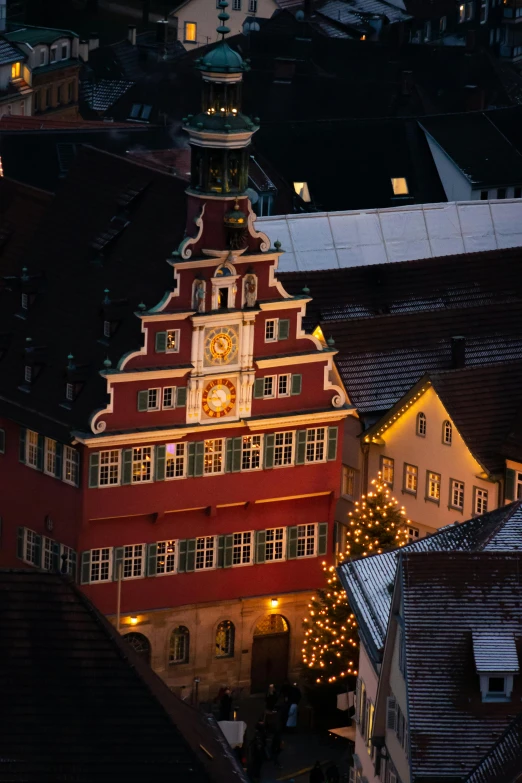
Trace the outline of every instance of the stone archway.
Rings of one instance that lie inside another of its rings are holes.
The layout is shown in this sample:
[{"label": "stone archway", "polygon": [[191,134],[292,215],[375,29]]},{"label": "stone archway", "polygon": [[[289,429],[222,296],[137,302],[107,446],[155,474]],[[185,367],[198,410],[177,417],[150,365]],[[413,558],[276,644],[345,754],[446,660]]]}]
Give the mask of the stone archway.
[{"label": "stone archway", "polygon": [[126,634],[123,637],[134,650],[146,663],[150,665],[151,657],[151,646],[147,637],[142,634],[134,632]]},{"label": "stone archway", "polygon": [[282,685],[288,673],[288,667],[290,643],[290,633],[289,624],[284,616],[277,614],[269,614],[259,620],[254,630],[252,646],[251,681],[251,693],[262,693],[268,689],[268,685],[272,683],[278,687]]}]

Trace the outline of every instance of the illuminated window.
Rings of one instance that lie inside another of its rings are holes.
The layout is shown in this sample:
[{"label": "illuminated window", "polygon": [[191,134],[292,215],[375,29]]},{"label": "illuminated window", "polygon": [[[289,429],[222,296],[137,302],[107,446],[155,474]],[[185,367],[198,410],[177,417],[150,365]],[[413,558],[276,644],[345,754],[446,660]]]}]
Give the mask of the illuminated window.
[{"label": "illuminated window", "polygon": [[398,178],[391,178],[391,182],[394,195],[408,195],[409,191],[407,181],[403,176]]},{"label": "illuminated window", "polygon": [[89,580],[91,583],[96,582],[109,581],[111,576],[112,548],[103,548],[101,549],[95,549],[91,550],[90,567],[90,578]]},{"label": "illuminated window", "polygon": [[221,473],[223,469],[223,439],[217,439],[213,440],[204,440],[204,474],[207,475]]},{"label": "illuminated window", "polygon": [[305,202],[309,203],[311,200],[310,194],[307,182],[293,182],[294,189],[297,195]]},{"label": "illuminated window", "polygon": [[394,477],[394,459],[387,457],[381,457],[381,465],[382,479],[383,483],[389,485],[387,486],[393,487]]},{"label": "illuminated window", "polygon": [[274,466],[281,466],[292,465],[293,459],[294,431],[286,432],[275,433],[274,446]]},{"label": "illuminated window", "polygon": [[425,413],[421,412],[417,415],[416,426],[416,434],[421,437],[425,437],[427,429],[427,423]]},{"label": "illuminated window", "polygon": [[157,542],[157,564],[156,571],[159,575],[163,574],[174,573],[176,566],[176,541],[169,541]]},{"label": "illuminated window", "polygon": [[324,427],[307,430],[306,443],[306,456],[305,458],[307,463],[322,462],[325,456],[325,436],[326,431]]},{"label": "illuminated window", "polygon": [[215,552],[215,536],[207,536],[205,537],[200,537],[196,539],[196,545],[195,568],[197,570],[205,570],[214,568]]},{"label": "illuminated window", "polygon": [[133,483],[148,482],[152,480],[152,447],[138,447],[133,449],[133,464],[132,481]]},{"label": "illuminated window", "polygon": [[169,664],[177,664],[189,662],[189,643],[190,637],[188,629],[184,626],[179,626],[173,630],[170,637],[169,654]]},{"label": "illuminated window", "polygon": [[45,451],[44,468],[44,472],[50,475],[55,476],[56,472],[56,441],[46,437],[45,442]]},{"label": "illuminated window", "polygon": [[456,480],[451,480],[450,499],[450,506],[458,510],[462,510],[464,505],[464,483]]},{"label": "illuminated window", "polygon": [[20,78],[21,72],[21,63],[17,62],[12,64],[11,69],[11,78],[13,79]]},{"label": "illuminated window", "polygon": [[474,487],[474,514],[482,514],[487,512],[488,508],[488,491]]},{"label": "illuminated window", "polygon": [[197,38],[197,24],[193,22],[185,22],[184,27],[184,38],[185,42],[196,42]]},{"label": "illuminated window", "polygon": [[260,469],[261,465],[261,435],[251,435],[242,437],[242,470],[251,470]]},{"label": "illuminated window", "polygon": [[245,532],[243,533],[237,533],[233,534],[233,540],[232,563],[233,566],[242,565],[250,565],[252,562],[252,557],[253,553],[252,548],[252,542],[253,534],[250,532]]},{"label": "illuminated window", "polygon": [[180,329],[175,329],[173,330],[167,330],[166,335],[167,335],[166,352],[169,353],[179,352],[179,343]]},{"label": "illuminated window", "polygon": [[427,474],[427,499],[438,502],[440,501],[440,494],[441,478],[440,474],[434,472],[428,471]]},{"label": "illuminated window", "polygon": [[265,557],[266,562],[276,561],[284,559],[285,528],[280,528],[270,529],[266,530]]},{"label": "illuminated window", "polygon": [[120,452],[117,448],[116,450],[104,451],[100,451],[99,476],[99,486],[104,486],[117,485],[119,482],[120,456]]},{"label": "illuminated window", "polygon": [[216,635],[216,641],[215,656],[219,658],[228,657],[233,657],[234,653],[234,634],[235,630],[234,625],[231,621],[224,621],[218,624]]},{"label": "illuminated window", "polygon": [[404,491],[412,494],[416,494],[417,490],[418,480],[418,468],[415,466],[409,464],[405,464],[404,477]]},{"label": "illuminated window", "polygon": [[166,444],[166,460],[165,475],[166,479],[183,478],[185,474],[185,443]]},{"label": "illuminated window", "polygon": [[145,547],[141,544],[129,545],[124,547],[123,566],[123,579],[127,579],[138,578],[144,576],[144,553]]},{"label": "illuminated window", "polygon": [[316,524],[308,524],[306,525],[299,525],[297,528],[297,551],[296,555],[298,558],[305,557],[311,557],[315,555],[316,543]]},{"label": "illuminated window", "polygon": [[63,480],[68,483],[77,486],[79,479],[79,454],[76,450],[69,446],[64,446],[63,451]]},{"label": "illuminated window", "polygon": [[39,460],[38,459],[39,441],[38,434],[33,431],[27,430],[26,437],[26,464],[31,466],[37,468]]}]

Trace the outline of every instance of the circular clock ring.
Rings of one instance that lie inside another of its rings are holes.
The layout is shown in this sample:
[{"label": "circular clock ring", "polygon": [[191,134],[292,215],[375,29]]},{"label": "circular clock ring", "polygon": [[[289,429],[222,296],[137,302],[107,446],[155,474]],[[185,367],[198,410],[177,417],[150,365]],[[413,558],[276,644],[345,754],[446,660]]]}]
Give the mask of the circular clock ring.
[{"label": "circular clock ring", "polygon": [[220,418],[229,414],[233,409],[236,399],[236,391],[235,387],[231,381],[227,379],[214,379],[207,384],[203,391],[202,400],[202,405],[204,413],[211,418]]},{"label": "circular clock ring", "polygon": [[233,345],[231,338],[227,333],[220,332],[211,339],[210,346],[210,350],[214,358],[226,359],[229,355],[232,349]]}]

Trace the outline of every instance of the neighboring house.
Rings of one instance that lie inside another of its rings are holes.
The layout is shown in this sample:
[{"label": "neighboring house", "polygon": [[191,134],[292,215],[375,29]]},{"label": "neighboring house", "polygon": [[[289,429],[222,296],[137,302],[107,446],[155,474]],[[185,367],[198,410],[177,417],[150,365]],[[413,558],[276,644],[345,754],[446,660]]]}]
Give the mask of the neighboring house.
[{"label": "neighboring house", "polygon": [[[510,454],[516,459],[507,461],[503,455],[504,445],[522,409],[522,363],[501,363],[483,367],[465,367],[465,337],[452,339],[453,365],[460,368],[437,373],[428,373],[381,418],[361,435],[365,475],[372,477],[380,471],[384,481],[405,506],[410,525],[409,532],[411,538],[421,537],[453,522],[459,522],[471,515],[480,515],[522,495],[522,441],[512,442]],[[480,398],[480,416],[476,412],[477,394]]]},{"label": "neighboring house", "polygon": [[72,582],[68,577],[55,573],[19,569],[0,572],[0,643],[3,653],[0,680],[3,697],[0,701],[0,776],[12,783],[24,783],[30,780],[75,781],[79,783],[111,780],[115,783],[140,783],[153,780],[190,780],[194,783],[246,783],[246,777],[214,719],[176,697],[137,653],[139,634],[132,632],[122,637]]},{"label": "neighboring house", "polygon": [[522,150],[519,128],[522,115],[522,108],[510,108],[421,118],[419,123],[425,134],[448,201],[522,198]]},{"label": "neighboring house", "polygon": [[[393,551],[343,563],[338,570],[340,578],[347,592],[350,605],[356,616],[361,641],[357,690],[357,723],[353,779],[358,781],[357,775],[366,777],[370,783],[389,783],[393,778],[380,767],[380,746],[372,742],[373,724],[380,674],[383,670],[383,660],[392,600],[393,586],[400,558],[409,553],[445,552],[449,553],[496,552],[500,551],[517,552],[522,548],[522,503],[519,502],[468,520],[457,526],[451,525],[435,534]],[[445,709],[436,707],[437,719],[430,721],[435,730]],[[476,783],[487,783],[478,778]],[[403,701],[402,711],[406,714]],[[403,692],[397,688],[399,695]]]},{"label": "neighboring house", "polygon": [[405,783],[425,783],[436,780],[458,783],[479,764],[519,713],[522,696],[522,585],[519,578],[522,565],[522,552],[489,550],[480,552],[405,552],[400,555],[379,682],[371,739],[381,780]]},{"label": "neighboring house", "polygon": [[35,115],[50,115],[61,118],[76,119],[78,111],[79,72],[80,68],[79,53],[79,38],[77,33],[66,30],[9,24],[4,37],[25,54],[26,69],[31,73],[33,93],[31,113]]},{"label": "neighboring house", "polygon": [[[176,22],[178,33],[178,39],[188,51],[189,50],[216,42],[219,37],[216,32],[215,19],[209,11],[209,3],[205,0],[185,0],[168,14]],[[262,19],[271,17],[278,7],[276,0],[230,0],[225,10],[229,17],[226,23],[233,35],[242,33],[245,22],[255,17]],[[216,9],[220,11],[219,0],[216,0]]]},{"label": "neighboring house", "polygon": [[7,115],[31,115],[31,98],[32,90],[31,83],[32,79],[31,72],[26,63],[27,58],[21,50],[9,42],[4,36],[0,34],[0,117]]}]

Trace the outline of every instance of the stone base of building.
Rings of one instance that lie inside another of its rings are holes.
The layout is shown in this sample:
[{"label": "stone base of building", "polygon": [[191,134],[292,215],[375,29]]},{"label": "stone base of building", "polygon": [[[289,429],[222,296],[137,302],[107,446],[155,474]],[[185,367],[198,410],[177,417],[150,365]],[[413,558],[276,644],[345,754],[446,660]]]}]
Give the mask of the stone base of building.
[{"label": "stone base of building", "polygon": [[[183,698],[202,701],[212,700],[224,685],[245,694],[266,691],[268,684],[281,685],[285,678],[296,680],[300,674],[303,636],[302,621],[306,614],[312,591],[187,605],[120,616],[120,632],[151,665],[171,689]],[[116,626],[116,617],[112,614],[108,619]]]}]

